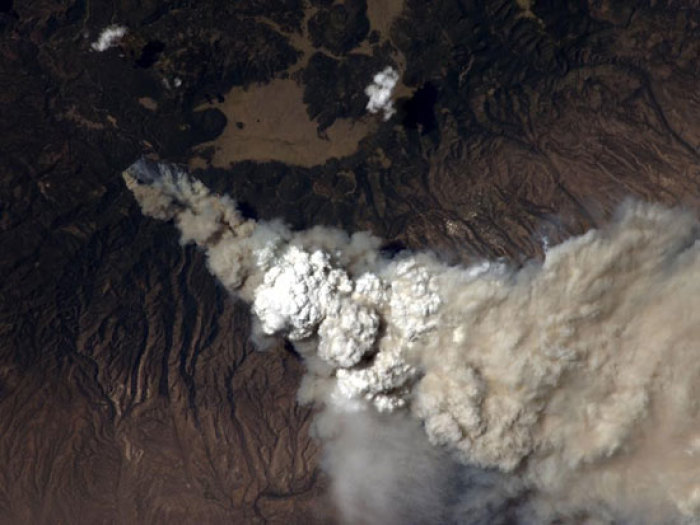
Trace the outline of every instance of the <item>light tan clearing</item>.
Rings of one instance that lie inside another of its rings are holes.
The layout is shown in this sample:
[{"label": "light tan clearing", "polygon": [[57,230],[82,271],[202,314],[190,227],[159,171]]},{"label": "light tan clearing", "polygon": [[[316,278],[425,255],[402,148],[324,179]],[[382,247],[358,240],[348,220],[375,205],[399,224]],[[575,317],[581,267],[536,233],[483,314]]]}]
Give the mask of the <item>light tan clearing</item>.
[{"label": "light tan clearing", "polygon": [[76,106],[71,106],[64,114],[59,117],[61,120],[65,119],[69,120],[82,127],[93,130],[101,130],[105,128],[106,124],[92,120],[86,117],[79,113]]},{"label": "light tan clearing", "polygon": [[534,1],[532,0],[516,0],[517,5],[523,10],[526,11],[531,11]]},{"label": "light tan clearing", "polygon": [[[351,154],[356,150],[361,139],[370,133],[379,121],[370,117],[356,121],[341,118],[325,131],[325,138],[318,135],[316,122],[309,119],[303,99],[303,88],[291,79],[277,79],[265,85],[254,86],[248,89],[234,88],[226,95],[224,103],[206,104],[197,109],[216,107],[226,115],[228,122],[222,134],[214,141],[201,144],[197,149],[204,157],[205,150],[214,148],[211,165],[224,168],[235,162],[244,160],[267,161],[274,160],[307,167],[320,164],[333,157],[343,157]],[[201,161],[195,158],[190,162],[193,167],[201,167]]]},{"label": "light tan clearing", "polygon": [[516,0],[516,5],[521,9],[521,13],[517,17],[526,18],[531,18],[537,21],[540,25],[540,26],[544,27],[544,23],[538,16],[533,13],[532,9],[535,3],[535,0]]},{"label": "light tan clearing", "polygon": [[391,26],[393,22],[403,10],[404,4],[404,0],[370,0],[367,4],[367,13],[370,23],[371,30],[375,30],[379,32],[382,41],[389,39]]},{"label": "light tan clearing", "polygon": [[149,97],[140,97],[138,100],[139,104],[140,104],[147,109],[152,110],[150,111],[155,111],[158,109],[158,105],[156,101],[153,99]]},{"label": "light tan clearing", "polygon": [[[370,0],[367,4],[367,16],[370,22],[370,31],[377,31],[380,36],[380,44],[391,40],[391,27],[394,22],[401,14],[404,8],[404,0]],[[406,68],[406,60],[403,54],[400,50],[394,49],[393,57],[396,62],[398,70],[402,73]],[[413,90],[407,87],[399,81],[394,92],[394,99],[406,96],[411,96]],[[371,55],[368,42],[365,39],[358,50],[366,54]]]}]

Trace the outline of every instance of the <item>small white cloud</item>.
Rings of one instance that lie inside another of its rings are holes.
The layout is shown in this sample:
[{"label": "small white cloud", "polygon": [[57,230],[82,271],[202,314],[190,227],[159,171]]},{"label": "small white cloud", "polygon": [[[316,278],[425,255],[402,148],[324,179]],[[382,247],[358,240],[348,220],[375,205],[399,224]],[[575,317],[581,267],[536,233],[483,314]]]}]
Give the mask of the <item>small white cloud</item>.
[{"label": "small white cloud", "polygon": [[91,48],[95,51],[102,52],[117,45],[129,30],[124,26],[112,25],[103,30],[96,41],[91,44]]},{"label": "small white cloud", "polygon": [[395,110],[391,96],[399,78],[398,72],[388,65],[384,70],[376,74],[373,78],[373,83],[366,87],[365,93],[369,98],[366,108],[369,112],[374,114],[382,111],[384,115],[384,120],[387,120],[395,114]]}]

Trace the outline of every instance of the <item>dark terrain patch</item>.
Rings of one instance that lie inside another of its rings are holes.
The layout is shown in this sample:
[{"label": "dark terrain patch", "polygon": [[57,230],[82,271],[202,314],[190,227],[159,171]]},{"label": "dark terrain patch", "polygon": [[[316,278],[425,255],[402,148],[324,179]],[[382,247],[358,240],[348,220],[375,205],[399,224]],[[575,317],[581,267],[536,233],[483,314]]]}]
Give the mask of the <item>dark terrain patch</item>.
[{"label": "dark terrain patch", "polygon": [[437,123],[435,112],[435,107],[438,97],[438,92],[435,86],[431,83],[427,82],[422,87],[415,91],[414,95],[403,104],[403,125],[408,128],[417,130],[420,126],[421,133],[427,134],[436,129]]},{"label": "dark terrain patch", "polygon": [[154,41],[149,41],[142,49],[139,57],[135,63],[137,67],[148,68],[154,65],[157,61],[159,57],[166,47],[164,43],[156,40]]},{"label": "dark terrain patch", "polygon": [[370,25],[367,16],[367,0],[345,0],[344,2],[321,8],[311,17],[308,23],[308,30],[314,47],[323,47],[336,55],[342,55],[348,53],[365,39],[369,31]]},{"label": "dark terrain patch", "polygon": [[367,83],[376,71],[384,67],[383,60],[359,54],[351,54],[340,60],[318,51],[311,57],[307,66],[303,71],[302,79],[305,85],[304,98],[310,118],[318,121],[320,130],[328,128],[338,118],[351,118],[358,119],[366,113],[367,96],[363,93]]}]

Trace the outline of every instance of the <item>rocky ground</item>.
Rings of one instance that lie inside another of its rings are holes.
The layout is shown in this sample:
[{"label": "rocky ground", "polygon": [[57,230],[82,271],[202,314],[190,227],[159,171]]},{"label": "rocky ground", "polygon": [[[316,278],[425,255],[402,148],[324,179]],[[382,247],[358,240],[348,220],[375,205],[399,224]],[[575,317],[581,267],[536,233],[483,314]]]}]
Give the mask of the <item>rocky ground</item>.
[{"label": "rocky ground", "polygon": [[[543,238],[552,243],[602,223],[627,196],[700,209],[700,4],[693,1],[404,0],[281,0],[199,1],[1,0],[0,11],[0,465],[0,523],[304,523],[334,520],[325,496],[319,446],[308,436],[313,411],[294,402],[303,364],[282,341],[262,354],[250,344],[248,310],[226,294],[207,273],[200,252],[180,246],[173,227],[144,218],[120,177],[120,172],[141,154],[186,163],[210,186],[233,195],[252,217],[282,218],[297,229],[319,224],[371,231],[387,240],[386,250],[431,248],[453,263],[504,257],[516,263],[542,254]],[[365,112],[364,86],[387,64],[402,73],[397,114],[389,122]],[[98,54],[90,45],[109,24],[124,25],[130,30],[118,46]]]}]

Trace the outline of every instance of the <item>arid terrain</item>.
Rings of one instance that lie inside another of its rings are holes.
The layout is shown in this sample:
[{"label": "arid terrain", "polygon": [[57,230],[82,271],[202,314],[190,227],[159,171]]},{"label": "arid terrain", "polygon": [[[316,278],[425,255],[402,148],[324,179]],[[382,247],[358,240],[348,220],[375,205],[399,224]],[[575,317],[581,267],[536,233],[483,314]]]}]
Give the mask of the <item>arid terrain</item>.
[{"label": "arid terrain", "polygon": [[[144,216],[119,174],[141,155],[182,163],[214,190],[232,195],[251,218],[280,218],[296,229],[320,225],[369,231],[386,240],[385,250],[430,249],[451,263],[502,258],[516,264],[542,255],[543,238],[552,244],[604,223],[627,196],[700,210],[700,4],[694,1],[398,0],[198,0],[2,0],[0,10],[0,523],[332,523],[337,515],[327,497],[321,447],[309,434],[314,410],[295,401],[304,363],[282,338],[262,353],[251,344],[249,308],[228,295],[206,270],[203,255],[192,246],[180,246],[175,228]],[[365,85],[387,64],[401,72],[393,119],[366,113]],[[110,23],[129,28],[121,43],[101,53],[90,45]]]}]

